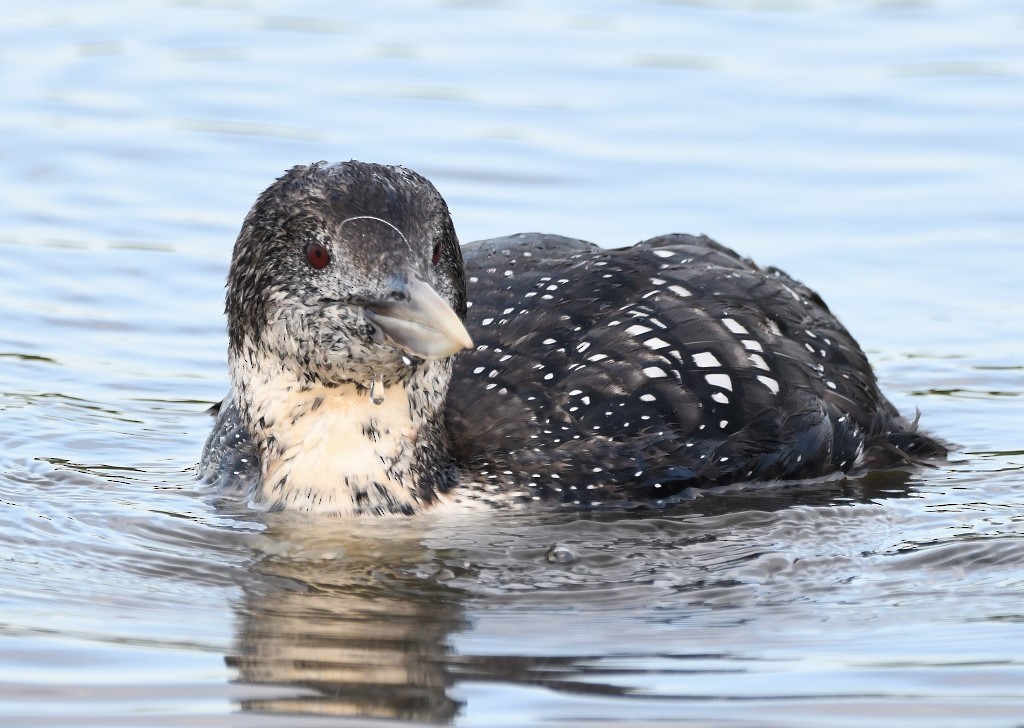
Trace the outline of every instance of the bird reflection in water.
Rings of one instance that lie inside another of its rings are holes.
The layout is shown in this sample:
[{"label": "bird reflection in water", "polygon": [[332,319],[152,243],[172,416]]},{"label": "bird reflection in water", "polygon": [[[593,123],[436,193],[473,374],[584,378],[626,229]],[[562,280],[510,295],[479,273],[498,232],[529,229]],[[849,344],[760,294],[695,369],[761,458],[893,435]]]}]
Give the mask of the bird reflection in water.
[{"label": "bird reflection in water", "polygon": [[[504,654],[458,654],[451,647],[451,636],[471,628],[465,605],[472,598],[475,610],[488,610],[487,591],[504,582],[515,582],[517,591],[542,616],[544,598],[559,598],[558,590],[522,590],[532,572],[537,580],[550,578],[551,569],[572,568],[546,558],[547,542],[517,551],[531,553],[537,564],[523,563],[518,555],[510,565],[508,551],[493,544],[485,527],[431,529],[428,521],[409,519],[341,521],[284,513],[262,514],[268,528],[254,540],[253,578],[237,608],[237,634],[234,652],[227,659],[242,682],[296,689],[242,702],[244,712],[344,716],[444,723],[452,721],[464,706],[450,692],[459,682],[474,681],[536,686],[560,693],[594,693],[628,699],[633,691],[600,668],[600,659],[591,654],[524,654],[522,643]],[[651,549],[687,549],[687,537],[699,542],[715,537],[701,529],[701,520],[731,513],[780,511],[791,507],[865,503],[913,496],[914,476],[908,471],[878,471],[859,478],[709,493],[672,509],[560,514],[541,527],[553,544],[568,532],[563,524],[577,520],[604,521],[613,542],[617,522],[657,518],[662,523],[678,522],[678,531],[666,530],[663,543],[650,543]],[[692,581],[695,601],[709,585],[707,573],[677,574],[680,583]],[[528,518],[520,540],[536,539],[538,517]],[[475,592],[470,585],[484,581],[489,585]],[[586,561],[586,548],[576,548]],[[686,602],[685,588],[678,598]]]},{"label": "bird reflection in water", "polygon": [[434,573],[431,551],[423,545],[420,532],[408,523],[356,527],[350,523],[296,519],[278,513],[265,517],[270,526],[258,543],[275,553],[264,553],[253,567],[260,577],[259,587],[249,589],[238,610],[239,622],[235,654],[226,659],[244,682],[309,688],[292,696],[250,700],[241,705],[244,711],[370,717],[447,723],[456,715],[460,705],[445,694],[451,681],[446,671],[449,635],[464,626],[458,591],[444,586],[444,574]]}]

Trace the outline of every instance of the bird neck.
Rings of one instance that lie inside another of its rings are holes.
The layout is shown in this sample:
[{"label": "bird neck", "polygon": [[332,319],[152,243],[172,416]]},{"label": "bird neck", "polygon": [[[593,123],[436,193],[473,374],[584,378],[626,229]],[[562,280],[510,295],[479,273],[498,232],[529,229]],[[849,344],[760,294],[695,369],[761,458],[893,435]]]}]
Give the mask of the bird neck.
[{"label": "bird neck", "polygon": [[268,509],[288,508],[345,515],[400,513],[407,514],[425,509],[454,482],[454,475],[444,425],[444,401],[451,374],[451,360],[426,362],[407,378],[389,384],[345,382],[334,386],[304,383],[284,366],[269,359],[231,357],[236,402],[259,455],[261,478],[253,499],[256,506]]}]

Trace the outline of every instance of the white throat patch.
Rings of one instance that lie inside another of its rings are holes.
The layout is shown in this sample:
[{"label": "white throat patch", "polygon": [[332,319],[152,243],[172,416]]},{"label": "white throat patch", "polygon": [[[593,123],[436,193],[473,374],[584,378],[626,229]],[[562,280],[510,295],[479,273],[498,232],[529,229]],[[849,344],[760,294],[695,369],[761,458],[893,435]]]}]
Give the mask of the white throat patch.
[{"label": "white throat patch", "polygon": [[286,508],[342,515],[369,513],[409,512],[423,508],[416,448],[427,422],[441,413],[451,366],[446,362],[427,362],[406,385],[400,382],[386,388],[378,380],[373,388],[374,399],[384,398],[376,405],[367,388],[348,383],[334,387],[303,385],[279,364],[265,359],[256,363],[233,361],[234,391],[237,402],[259,452],[261,477],[252,499],[255,507],[266,509]]}]

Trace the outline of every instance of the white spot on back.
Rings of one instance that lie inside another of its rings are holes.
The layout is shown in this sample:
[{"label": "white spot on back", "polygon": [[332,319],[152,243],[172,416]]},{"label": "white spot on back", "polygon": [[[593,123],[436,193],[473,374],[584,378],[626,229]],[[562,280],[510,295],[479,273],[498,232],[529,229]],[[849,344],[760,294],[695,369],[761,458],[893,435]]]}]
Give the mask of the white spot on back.
[{"label": "white spot on back", "polygon": [[667,258],[671,257],[675,255],[675,251],[668,250],[662,249],[656,249],[652,251],[654,255],[663,258]]},{"label": "white spot on back", "polygon": [[669,346],[668,342],[656,337],[644,341],[644,345],[653,350],[658,350]]},{"label": "white spot on back", "polygon": [[749,354],[748,358],[754,365],[754,366],[758,368],[766,371],[770,371],[770,368],[762,357],[758,354]]},{"label": "white spot on back", "polygon": [[640,400],[647,402],[652,402],[656,401],[656,397],[651,394],[647,393],[640,396]]},{"label": "white spot on back", "polygon": [[757,379],[769,389],[773,394],[777,394],[780,389],[779,383],[773,378],[758,374]]},{"label": "white spot on back", "polygon": [[644,369],[643,373],[650,378],[663,378],[668,376],[666,372],[659,367],[652,366]]},{"label": "white spot on back", "polygon": [[638,336],[650,332],[652,329],[646,326],[638,324],[636,324],[626,329],[626,333],[633,336]]},{"label": "white spot on back", "polygon": [[677,284],[673,284],[668,287],[670,291],[681,297],[688,297],[693,294],[687,289]]},{"label": "white spot on back", "polygon": [[744,334],[749,333],[745,327],[734,319],[730,318],[723,318],[722,321],[728,330],[735,334]]},{"label": "white spot on back", "polygon": [[699,367],[717,367],[721,366],[719,360],[710,352],[700,352],[692,355],[695,365]]},{"label": "white spot on back", "polygon": [[732,391],[732,384],[730,376],[727,374],[705,374],[705,379],[710,385],[722,388],[727,390]]}]

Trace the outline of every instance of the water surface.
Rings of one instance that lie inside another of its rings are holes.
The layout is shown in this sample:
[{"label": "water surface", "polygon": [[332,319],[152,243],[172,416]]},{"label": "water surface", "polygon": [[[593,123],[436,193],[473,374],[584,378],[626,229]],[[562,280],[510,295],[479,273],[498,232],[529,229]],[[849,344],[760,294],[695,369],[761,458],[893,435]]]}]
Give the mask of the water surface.
[{"label": "water surface", "polygon": [[[369,719],[481,726],[628,724],[1018,726],[1024,724],[1024,243],[1024,136],[1024,13],[1015,2],[625,2],[384,2],[357,9],[323,1],[295,7],[259,0],[84,4],[51,0],[8,10],[0,35],[0,311],[0,712],[5,726],[358,725]],[[617,246],[669,231],[707,233],[762,263],[779,265],[817,289],[861,341],[894,403],[958,446],[948,465],[796,487],[720,492],[662,512],[466,514],[354,523],[216,510],[193,475],[210,421],[204,410],[227,391],[222,286],[234,234],[257,192],[294,163],[350,158],[407,165],[429,176],[446,197],[463,241],[527,230],[556,232]]]}]

